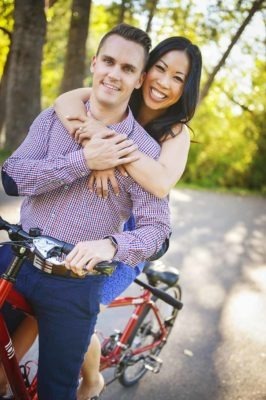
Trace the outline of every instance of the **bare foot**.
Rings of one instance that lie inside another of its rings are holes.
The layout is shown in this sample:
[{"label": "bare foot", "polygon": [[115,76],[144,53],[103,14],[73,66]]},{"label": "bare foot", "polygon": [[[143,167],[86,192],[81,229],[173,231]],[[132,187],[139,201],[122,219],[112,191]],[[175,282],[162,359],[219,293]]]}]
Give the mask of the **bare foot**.
[{"label": "bare foot", "polygon": [[94,384],[86,382],[83,378],[81,381],[77,391],[77,400],[90,400],[91,397],[96,396],[100,394],[104,386],[104,379],[101,373],[99,373],[99,378],[96,382],[92,383]]}]

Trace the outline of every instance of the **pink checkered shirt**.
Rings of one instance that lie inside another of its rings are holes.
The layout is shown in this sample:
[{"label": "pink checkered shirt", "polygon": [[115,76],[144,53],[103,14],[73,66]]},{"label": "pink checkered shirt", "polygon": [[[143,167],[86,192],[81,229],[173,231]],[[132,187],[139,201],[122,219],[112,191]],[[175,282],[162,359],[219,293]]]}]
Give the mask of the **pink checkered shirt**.
[{"label": "pink checkered shirt", "polygon": [[[85,161],[82,148],[70,136],[57,117],[52,107],[44,111],[35,119],[25,140],[9,159],[4,164],[3,169],[16,183],[19,195],[26,196],[21,207],[21,222],[24,229],[28,231],[32,227],[39,227],[44,234],[75,244],[80,241],[101,239],[107,236],[114,237],[118,245],[118,249],[115,259],[133,266],[155,254],[170,233],[169,209],[168,199],[159,199],[147,192],[130,177],[124,177],[116,170],[116,175],[120,188],[120,195],[116,196],[110,186],[108,199],[99,198],[95,193],[91,193],[88,188],[88,177],[90,173]],[[123,121],[110,127],[118,132],[127,134],[138,146],[141,151],[154,158],[158,158],[161,148],[134,119],[130,109],[127,118]],[[129,217],[133,213],[136,223],[136,230],[129,232],[123,232],[123,226]]]}]

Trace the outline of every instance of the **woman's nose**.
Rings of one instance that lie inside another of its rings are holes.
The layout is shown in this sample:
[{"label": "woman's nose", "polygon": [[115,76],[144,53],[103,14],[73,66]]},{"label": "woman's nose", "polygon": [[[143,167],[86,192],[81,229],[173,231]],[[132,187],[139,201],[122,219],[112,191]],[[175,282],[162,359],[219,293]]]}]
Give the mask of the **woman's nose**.
[{"label": "woman's nose", "polygon": [[168,90],[169,86],[169,78],[166,76],[161,76],[159,80],[158,78],[158,81],[159,85],[163,88],[167,88]]}]

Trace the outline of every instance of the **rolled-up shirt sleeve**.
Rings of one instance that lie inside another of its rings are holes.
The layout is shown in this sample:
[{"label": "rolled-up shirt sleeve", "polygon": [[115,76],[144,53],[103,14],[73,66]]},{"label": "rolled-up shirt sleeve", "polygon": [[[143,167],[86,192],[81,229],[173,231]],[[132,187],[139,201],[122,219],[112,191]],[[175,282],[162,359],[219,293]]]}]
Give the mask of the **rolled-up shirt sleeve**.
[{"label": "rolled-up shirt sleeve", "polygon": [[75,150],[65,155],[59,154],[55,157],[50,157],[48,151],[50,138],[54,121],[54,113],[52,107],[42,112],[34,121],[25,140],[20,146],[5,162],[2,168],[2,180],[4,188],[7,194],[11,195],[30,196],[39,195],[56,189],[63,185],[71,183],[78,179],[88,175],[90,171],[86,164],[82,149]]},{"label": "rolled-up shirt sleeve", "polygon": [[168,198],[160,199],[142,189],[138,184],[134,183],[130,188],[131,197],[133,204],[133,208],[132,212],[135,218],[136,228],[132,231],[126,231],[118,234],[112,235],[117,244],[117,251],[115,256],[115,260],[123,262],[134,267],[140,262],[144,261],[158,252],[166,239],[169,238],[171,230],[170,223],[170,214]]}]

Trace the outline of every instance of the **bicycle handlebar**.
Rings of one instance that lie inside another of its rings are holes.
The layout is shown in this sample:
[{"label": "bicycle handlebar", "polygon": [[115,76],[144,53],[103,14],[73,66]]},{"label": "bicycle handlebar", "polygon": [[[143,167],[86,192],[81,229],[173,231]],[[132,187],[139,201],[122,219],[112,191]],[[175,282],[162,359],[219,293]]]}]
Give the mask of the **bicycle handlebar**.
[{"label": "bicycle handlebar", "polygon": [[[16,241],[21,242],[21,245],[27,248],[32,252],[36,254],[40,257],[45,260],[49,259],[50,262],[56,262],[50,258],[56,256],[62,256],[62,253],[67,255],[75,247],[72,244],[44,235],[33,236],[23,230],[21,225],[11,224],[4,220],[0,216],[0,230],[4,230],[7,231],[11,241]],[[141,286],[147,289],[156,296],[179,310],[183,307],[182,303],[161,290],[143,282],[135,278],[135,282]],[[116,266],[117,262],[111,262],[103,261],[94,266],[94,270],[106,275],[110,275],[114,270]],[[19,245],[16,242],[15,245]]]},{"label": "bicycle handlebar", "polygon": [[136,283],[144,288],[149,290],[155,296],[159,298],[170,305],[179,310],[181,310],[183,306],[183,303],[180,301],[171,296],[162,290],[159,289],[141,281],[138,279],[134,279],[135,283]]},{"label": "bicycle handlebar", "polygon": [[[0,230],[4,230],[8,233],[11,243],[16,241],[21,242],[21,245],[27,248],[32,252],[37,255],[41,258],[45,260],[49,259],[50,263],[51,262],[57,265],[56,258],[52,259],[52,257],[57,257],[63,254],[68,255],[74,247],[74,245],[54,238],[50,236],[44,235],[39,235],[35,236],[31,235],[22,229],[20,225],[15,224],[11,224],[6,221],[0,217]],[[116,267],[116,262],[103,261],[97,264],[94,268],[96,271],[106,275],[110,275]],[[17,245],[19,243],[14,243]]]}]

